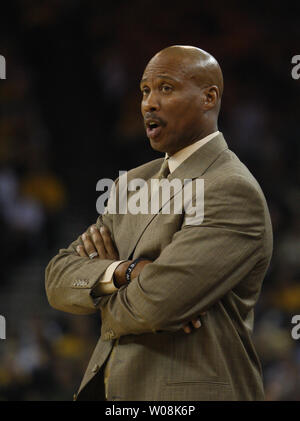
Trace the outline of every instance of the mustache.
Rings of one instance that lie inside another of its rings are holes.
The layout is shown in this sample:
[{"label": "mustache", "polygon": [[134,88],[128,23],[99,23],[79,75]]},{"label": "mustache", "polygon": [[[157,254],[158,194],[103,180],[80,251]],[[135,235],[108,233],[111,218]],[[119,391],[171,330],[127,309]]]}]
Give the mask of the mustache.
[{"label": "mustache", "polygon": [[166,121],[156,115],[155,113],[147,112],[144,116],[144,126],[146,127],[148,121],[152,120],[156,122],[161,126],[163,127],[167,125]]}]

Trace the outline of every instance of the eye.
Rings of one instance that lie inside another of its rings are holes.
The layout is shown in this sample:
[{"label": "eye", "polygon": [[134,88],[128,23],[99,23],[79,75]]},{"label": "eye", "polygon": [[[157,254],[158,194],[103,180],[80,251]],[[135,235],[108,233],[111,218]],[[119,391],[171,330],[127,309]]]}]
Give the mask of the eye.
[{"label": "eye", "polygon": [[169,85],[163,84],[161,87],[161,91],[164,93],[168,94],[174,89]]},{"label": "eye", "polygon": [[142,91],[143,96],[145,96],[149,94],[150,90],[146,85],[145,87],[141,88],[141,93]]}]

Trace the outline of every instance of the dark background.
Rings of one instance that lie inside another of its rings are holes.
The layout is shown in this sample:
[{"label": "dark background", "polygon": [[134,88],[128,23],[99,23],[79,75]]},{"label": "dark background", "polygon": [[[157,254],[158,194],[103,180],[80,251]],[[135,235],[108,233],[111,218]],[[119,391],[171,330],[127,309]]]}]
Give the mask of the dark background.
[{"label": "dark background", "polygon": [[261,185],[269,204],[274,230],[274,254],[256,310],[254,338],[262,362],[267,400],[300,400],[300,342],[291,338],[291,317],[300,312],[300,272],[299,105],[300,81],[292,78],[292,57],[300,53],[299,10],[293,2],[256,4],[243,2],[142,1],[21,0],[0,3],[0,52],[7,60],[7,80],[0,80],[0,222],[1,242],[0,265],[0,313],[7,318],[7,340],[0,340],[0,400],[70,400],[80,381],[100,331],[98,316],[72,316],[49,308],[44,289],[44,270],[47,263],[60,247],[66,246],[96,220],[97,181],[102,178],[117,178],[119,170],[127,170],[161,155],[152,151],[145,135],[139,108],[140,99],[139,82],[145,65],[156,52],[169,45],[180,44],[194,45],[206,50],[217,58],[224,72],[225,87],[219,127],[231,148],[250,169]]}]

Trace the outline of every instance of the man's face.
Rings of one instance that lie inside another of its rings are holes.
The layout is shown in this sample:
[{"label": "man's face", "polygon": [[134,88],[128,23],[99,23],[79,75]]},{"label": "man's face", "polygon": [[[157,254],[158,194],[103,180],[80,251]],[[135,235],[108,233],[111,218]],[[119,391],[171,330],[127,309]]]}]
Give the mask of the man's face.
[{"label": "man's face", "polygon": [[147,66],[144,72],[141,83],[142,98],[141,109],[144,120],[147,135],[153,149],[162,152],[166,152],[171,155],[200,139],[202,136],[204,113],[202,108],[204,99],[202,90],[195,82],[191,75],[189,64],[171,57],[155,56]]}]

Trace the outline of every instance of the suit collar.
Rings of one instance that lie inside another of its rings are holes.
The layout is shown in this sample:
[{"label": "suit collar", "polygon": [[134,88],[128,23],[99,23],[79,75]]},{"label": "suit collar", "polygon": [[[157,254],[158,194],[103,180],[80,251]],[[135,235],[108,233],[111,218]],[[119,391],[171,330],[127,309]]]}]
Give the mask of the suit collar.
[{"label": "suit collar", "polygon": [[228,149],[228,146],[224,138],[221,132],[212,139],[197,150],[184,161],[169,175],[168,179],[171,180],[176,178],[183,179],[193,179],[202,176],[208,168],[218,157],[224,150]]}]

